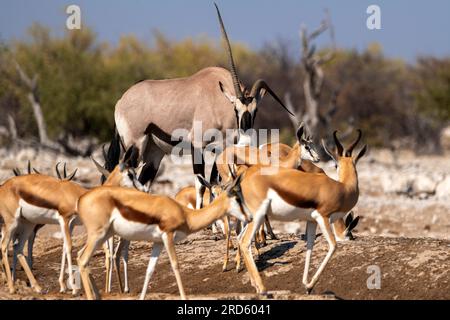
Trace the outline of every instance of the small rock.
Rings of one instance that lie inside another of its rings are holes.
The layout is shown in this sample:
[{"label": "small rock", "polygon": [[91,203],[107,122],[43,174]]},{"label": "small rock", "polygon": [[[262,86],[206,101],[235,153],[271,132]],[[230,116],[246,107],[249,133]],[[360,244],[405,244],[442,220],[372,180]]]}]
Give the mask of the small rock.
[{"label": "small rock", "polygon": [[446,178],[437,185],[435,193],[436,197],[441,199],[450,198],[450,176],[447,176]]}]

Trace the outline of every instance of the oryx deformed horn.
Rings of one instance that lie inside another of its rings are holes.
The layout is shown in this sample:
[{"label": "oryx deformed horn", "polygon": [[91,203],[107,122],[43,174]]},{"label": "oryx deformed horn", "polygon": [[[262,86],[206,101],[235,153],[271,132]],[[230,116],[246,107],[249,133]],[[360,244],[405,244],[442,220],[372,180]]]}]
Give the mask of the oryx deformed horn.
[{"label": "oryx deformed horn", "polygon": [[285,110],[291,115],[294,117],[296,116],[285,106],[281,100],[273,91],[267,84],[264,80],[260,79],[259,78],[254,84],[251,90],[250,95],[251,97],[255,97],[262,88],[266,90]]}]

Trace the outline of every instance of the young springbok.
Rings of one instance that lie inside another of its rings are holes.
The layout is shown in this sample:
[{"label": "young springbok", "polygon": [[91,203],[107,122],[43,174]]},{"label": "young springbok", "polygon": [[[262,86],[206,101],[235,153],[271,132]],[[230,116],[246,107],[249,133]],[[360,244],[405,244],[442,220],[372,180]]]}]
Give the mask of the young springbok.
[{"label": "young springbok", "polygon": [[168,253],[172,269],[175,275],[181,298],[186,298],[180,275],[174,246],[174,242],[183,239],[188,235],[204,228],[225,215],[229,214],[241,220],[247,220],[247,210],[240,189],[240,183],[241,177],[238,177],[222,194],[206,207],[196,210],[183,206],[171,198],[166,196],[152,195],[135,190],[117,187],[98,187],[87,193],[80,198],[78,204],[79,215],[87,231],[86,245],[81,249],[78,255],[78,263],[87,299],[100,298],[98,291],[90,276],[88,264],[96,248],[113,235],[116,234],[127,240],[141,240],[154,242],[140,299],[144,299],[150,279],[154,270],[163,245]]},{"label": "young springbok", "polygon": [[[278,172],[272,175],[261,174],[259,166],[251,167],[242,182],[243,193],[249,207],[253,214],[253,222],[248,224],[239,243],[250,278],[258,293],[265,293],[266,289],[259,274],[250,250],[250,244],[265,215],[269,214],[272,218],[279,220],[290,221],[298,219],[307,221],[307,249],[303,281],[308,293],[312,290],[320,275],[335,251],[336,247],[336,239],[331,229],[330,222],[342,217],[356,205],[359,195],[358,180],[356,168],[356,163],[366,152],[367,146],[363,147],[356,156],[352,156],[352,151],[360,140],[362,131],[358,130],[358,137],[347,149],[343,148],[336,135],[336,130],[333,134],[338,153],[334,156],[321,141],[326,151],[336,163],[338,171],[339,181],[334,180],[323,174],[308,173],[297,170],[280,168]],[[328,242],[329,248],[328,252],[310,282],[308,282],[308,272],[315,238],[317,223]]]}]

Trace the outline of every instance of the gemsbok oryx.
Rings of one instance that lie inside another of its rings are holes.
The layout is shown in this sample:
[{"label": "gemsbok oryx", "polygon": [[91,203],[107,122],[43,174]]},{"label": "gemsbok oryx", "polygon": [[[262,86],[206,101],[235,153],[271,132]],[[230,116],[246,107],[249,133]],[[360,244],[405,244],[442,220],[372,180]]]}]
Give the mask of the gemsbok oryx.
[{"label": "gemsbok oryx", "polygon": [[[227,129],[241,129],[245,132],[253,126],[255,119],[258,103],[267,92],[289,112],[277,95],[273,92],[264,80],[260,79],[255,82],[249,91],[245,88],[238,77],[230,45],[219,10],[216,4],[217,13],[223,36],[225,40],[231,71],[218,67],[209,67],[201,70],[191,76],[183,78],[160,80],[146,80],[136,83],[125,92],[115,105],[115,119],[116,133],[109,150],[110,154],[115,154],[117,163],[119,156],[117,151],[119,147],[118,139],[122,139],[126,148],[133,146],[137,149],[138,159],[145,164],[139,176],[139,180],[142,184],[151,183],[156,175],[161,161],[165,154],[170,153],[174,146],[179,143],[178,136],[173,142],[172,135],[176,129],[185,131],[186,135],[182,140],[189,146],[185,153],[191,152],[193,161],[193,172],[205,176],[204,148],[211,142],[203,138],[203,134],[210,129],[217,129],[224,138]],[[201,129],[194,135],[194,123],[201,123]]]}]

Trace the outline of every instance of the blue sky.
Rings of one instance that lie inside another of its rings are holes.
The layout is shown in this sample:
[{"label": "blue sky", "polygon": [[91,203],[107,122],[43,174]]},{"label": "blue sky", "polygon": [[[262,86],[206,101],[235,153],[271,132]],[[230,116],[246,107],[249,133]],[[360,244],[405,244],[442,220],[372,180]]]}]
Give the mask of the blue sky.
[{"label": "blue sky", "polygon": [[[319,0],[315,1],[295,0],[217,0],[231,40],[245,43],[252,48],[259,49],[266,43],[282,38],[292,43],[294,50],[299,48],[298,29],[303,22],[311,29],[317,27],[324,15],[324,7],[329,9],[335,26],[336,38],[339,47],[363,49],[370,43],[375,41],[381,44],[386,55],[405,59],[411,62],[420,55],[450,56],[450,20],[447,16],[450,12],[450,1],[446,0],[414,1],[400,0],[383,1],[379,0]],[[66,13],[64,8],[73,3],[81,7],[83,25],[87,25],[95,30],[100,40],[116,43],[121,35],[134,34],[140,39],[151,43],[152,31],[157,28],[172,39],[181,39],[193,36],[206,35],[214,39],[220,39],[220,33],[212,0],[192,0],[188,1],[176,0],[153,1],[135,0],[122,1],[114,0],[41,0],[37,1],[25,0],[0,0],[0,39],[7,41],[13,39],[26,39],[26,30],[35,20],[51,28],[55,35],[61,35],[65,30]],[[368,30],[366,26],[367,13],[366,8],[372,4],[380,5],[382,30]],[[325,34],[317,44],[328,44],[329,37]]]}]

